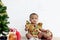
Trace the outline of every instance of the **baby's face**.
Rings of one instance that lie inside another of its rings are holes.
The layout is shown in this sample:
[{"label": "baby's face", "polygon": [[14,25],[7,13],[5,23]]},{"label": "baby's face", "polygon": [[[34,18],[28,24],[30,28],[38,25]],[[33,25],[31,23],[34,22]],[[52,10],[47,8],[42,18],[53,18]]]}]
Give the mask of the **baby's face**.
[{"label": "baby's face", "polygon": [[30,21],[32,22],[30,23],[36,24],[38,20],[38,16],[36,15],[31,15]]}]

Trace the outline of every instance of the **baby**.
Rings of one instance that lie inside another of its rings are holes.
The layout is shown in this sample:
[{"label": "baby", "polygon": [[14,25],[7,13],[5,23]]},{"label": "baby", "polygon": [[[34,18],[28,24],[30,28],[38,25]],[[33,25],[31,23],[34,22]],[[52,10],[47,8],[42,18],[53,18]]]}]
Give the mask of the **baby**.
[{"label": "baby", "polygon": [[30,39],[34,37],[35,38],[37,38],[47,40],[51,40],[52,38],[52,33],[48,30],[46,30],[42,29],[42,23],[37,23],[38,19],[38,15],[35,13],[30,14],[30,15],[29,19],[30,17],[30,22],[28,21],[26,21],[25,30],[29,32],[26,34],[27,39]]}]

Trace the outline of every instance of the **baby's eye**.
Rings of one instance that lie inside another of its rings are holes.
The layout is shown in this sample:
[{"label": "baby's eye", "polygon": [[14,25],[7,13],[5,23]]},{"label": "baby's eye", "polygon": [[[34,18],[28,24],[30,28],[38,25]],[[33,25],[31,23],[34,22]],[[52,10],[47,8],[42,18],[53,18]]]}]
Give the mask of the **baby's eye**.
[{"label": "baby's eye", "polygon": [[32,19],[34,19],[33,17]]},{"label": "baby's eye", "polygon": [[37,19],[39,18],[34,18]]},{"label": "baby's eye", "polygon": [[37,19],[36,17],[35,19]]}]

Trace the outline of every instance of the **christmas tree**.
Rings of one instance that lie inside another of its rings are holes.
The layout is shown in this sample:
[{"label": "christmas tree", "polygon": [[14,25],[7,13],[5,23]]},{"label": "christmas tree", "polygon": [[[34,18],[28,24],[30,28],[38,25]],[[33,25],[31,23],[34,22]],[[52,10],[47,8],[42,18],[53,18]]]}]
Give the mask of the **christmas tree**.
[{"label": "christmas tree", "polygon": [[9,23],[7,19],[9,18],[6,11],[7,7],[5,6],[4,5],[1,0],[0,1],[0,37],[1,35],[6,36],[8,34],[9,30],[8,26],[6,25]]}]

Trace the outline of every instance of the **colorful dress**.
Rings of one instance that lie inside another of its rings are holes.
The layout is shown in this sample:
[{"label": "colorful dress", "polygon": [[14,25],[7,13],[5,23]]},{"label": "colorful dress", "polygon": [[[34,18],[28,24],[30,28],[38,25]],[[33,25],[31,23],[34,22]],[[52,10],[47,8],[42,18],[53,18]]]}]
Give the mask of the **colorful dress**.
[{"label": "colorful dress", "polygon": [[27,29],[28,27],[28,33],[30,33],[32,35],[38,35],[39,32],[37,31],[41,31],[40,30],[42,27],[42,23],[35,24],[37,25],[35,26],[27,21],[26,24]]}]

